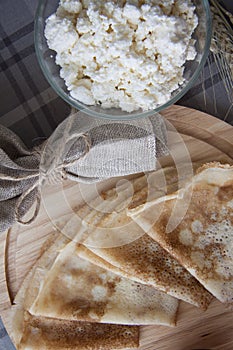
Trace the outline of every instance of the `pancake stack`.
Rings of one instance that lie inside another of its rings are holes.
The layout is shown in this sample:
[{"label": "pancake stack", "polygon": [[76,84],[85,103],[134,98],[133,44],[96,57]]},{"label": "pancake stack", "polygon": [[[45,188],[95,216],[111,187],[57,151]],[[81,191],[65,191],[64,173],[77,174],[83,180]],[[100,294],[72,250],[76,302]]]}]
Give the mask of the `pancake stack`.
[{"label": "pancake stack", "polygon": [[60,234],[55,234],[50,244],[27,276],[16,297],[12,313],[12,336],[17,350],[36,349],[85,349],[94,350],[139,348],[140,325],[154,325],[175,326],[177,317],[179,301],[183,301],[206,310],[213,297],[232,307],[233,297],[233,260],[232,256],[233,232],[233,166],[211,163],[200,167],[194,165],[195,175],[185,176],[179,179],[175,167],[162,169],[147,176],[141,175],[122,185],[118,190],[112,189],[102,194],[103,199],[99,204],[82,206],[77,213],[84,221],[79,227],[72,225],[72,219],[66,227],[73,236],[72,240]]},{"label": "pancake stack", "polygon": [[12,337],[17,349],[50,349],[64,349],[68,350],[73,349],[113,349],[134,348],[138,346],[139,340],[139,328],[136,326],[129,326],[83,322],[76,320],[71,320],[49,317],[49,313],[45,318],[28,312],[40,292],[41,283],[45,278],[47,273],[53,268],[53,264],[58,256],[60,251],[69,243],[63,236],[58,236],[54,242],[41,257],[26,278],[17,295],[15,300],[15,304],[12,309]]}]

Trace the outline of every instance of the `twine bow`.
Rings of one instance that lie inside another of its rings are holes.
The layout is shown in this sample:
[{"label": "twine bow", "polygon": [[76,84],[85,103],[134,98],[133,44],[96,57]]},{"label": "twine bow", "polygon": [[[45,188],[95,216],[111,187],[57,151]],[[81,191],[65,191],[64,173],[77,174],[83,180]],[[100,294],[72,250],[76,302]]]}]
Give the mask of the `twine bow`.
[{"label": "twine bow", "polygon": [[[91,183],[112,177],[121,176],[147,171],[156,170],[156,159],[160,156],[167,154],[166,141],[166,126],[161,116],[150,117],[143,120],[127,121],[115,121],[97,120],[79,112],[74,112],[60,125],[46,142],[40,147],[30,151],[16,135],[8,129],[0,126],[0,233],[17,222],[24,225],[30,225],[38,215],[41,203],[41,193],[40,188],[46,180],[46,183],[67,179],[80,182]],[[35,204],[32,217],[28,219],[23,219],[28,210]]]},{"label": "twine bow", "polygon": [[[50,178],[54,179],[53,173],[43,172],[39,172],[38,168],[38,174],[34,174],[23,176],[8,176],[0,173],[0,180],[4,180],[17,181],[33,179],[36,182],[30,186],[26,191],[21,194],[16,203],[15,211],[14,215],[15,221],[21,224],[25,225],[29,225],[35,220],[38,215],[40,209],[41,201],[41,193],[39,189],[40,183],[42,183],[45,178],[47,182],[54,182],[49,180]],[[59,175],[55,178],[66,180],[69,173],[66,168],[73,165],[80,159],[84,157],[89,151],[91,146],[90,139],[87,134],[81,134],[75,133],[67,140],[69,141],[76,137],[77,138],[83,138],[86,146],[84,153],[76,159],[68,161],[64,160],[63,164],[58,165],[54,170],[55,173]],[[36,196],[35,200],[36,202],[36,206],[33,214],[31,218],[26,220],[26,221],[21,218],[20,211],[23,201],[36,189]],[[39,160],[40,159],[46,144],[42,146],[41,150],[37,149],[33,153],[39,156]],[[78,181],[79,175],[72,174]]]}]

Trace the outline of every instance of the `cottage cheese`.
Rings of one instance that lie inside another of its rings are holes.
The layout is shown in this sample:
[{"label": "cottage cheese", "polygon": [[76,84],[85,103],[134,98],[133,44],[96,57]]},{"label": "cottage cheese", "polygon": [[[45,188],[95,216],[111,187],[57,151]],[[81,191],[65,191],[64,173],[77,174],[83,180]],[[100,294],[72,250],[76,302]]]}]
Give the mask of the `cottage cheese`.
[{"label": "cottage cheese", "polygon": [[139,109],[146,110],[153,109],[169,100],[173,91],[177,89],[184,81],[183,75],[185,61],[194,59],[196,55],[194,46],[195,42],[191,37],[198,23],[194,5],[191,0],[125,0],[79,0],[60,0],[59,6],[55,14],[51,15],[46,21],[45,34],[49,48],[56,51],[56,63],[61,66],[60,75],[64,80],[72,97],[87,105],[100,105],[104,108],[116,107],[128,112]]}]

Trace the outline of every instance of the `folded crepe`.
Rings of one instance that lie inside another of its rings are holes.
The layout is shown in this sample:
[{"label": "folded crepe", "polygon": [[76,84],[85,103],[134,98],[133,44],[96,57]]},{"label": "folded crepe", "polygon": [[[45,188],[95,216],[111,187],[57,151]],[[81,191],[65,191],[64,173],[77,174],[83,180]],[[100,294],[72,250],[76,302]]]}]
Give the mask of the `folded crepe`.
[{"label": "folded crepe", "polygon": [[186,302],[201,308],[205,310],[212,299],[212,295],[184,268],[156,242],[146,234],[144,236],[129,244],[120,247],[108,248],[99,248],[97,249],[80,245],[77,252],[80,257],[86,259],[99,266],[110,270],[115,273],[141,283],[152,286],[157,289]]},{"label": "folded crepe", "polygon": [[[107,202],[103,201],[100,206],[96,205],[96,212],[92,211],[88,213],[88,209],[84,210],[86,215],[85,220],[89,226],[86,230],[85,240],[83,245],[79,245],[78,252],[79,256],[90,261],[95,264],[108,269],[115,273],[143,284],[150,285],[175,297],[202,308],[206,309],[210,302],[212,297],[196,279],[156,242],[149,236],[145,234],[143,230],[127,216],[127,208],[133,208],[141,203],[145,203],[149,198],[161,198],[161,195],[165,193],[165,184],[166,186],[166,193],[172,193],[173,190],[178,188],[178,178],[177,171],[173,166],[150,174],[149,177],[143,176],[132,180],[128,185],[132,185],[134,192],[129,201],[129,196],[128,188],[121,187],[121,191],[118,191],[120,198],[114,202],[112,213],[107,213],[105,209],[109,207],[109,202],[112,203],[116,195],[116,191],[110,190],[104,193],[104,198]],[[77,229],[77,237],[81,236],[80,231],[83,227],[73,227],[73,231]],[[182,181],[188,181],[185,177],[185,167],[183,167],[183,176]],[[72,230],[72,222],[69,222],[69,229]],[[111,245],[105,243],[109,240]],[[100,247],[106,245],[108,247]]]},{"label": "folded crepe", "polygon": [[41,271],[42,267],[35,271],[33,278],[31,280],[32,285],[40,283],[38,294],[29,310],[32,315],[53,318],[58,318],[66,320],[73,320],[103,323],[135,325],[150,324],[161,324],[171,326],[175,325],[178,306],[178,300],[149,286],[143,285],[115,274],[80,258],[77,254],[78,245],[74,242],[70,242],[59,254],[50,270],[45,273],[43,278],[41,278]]},{"label": "folded crepe", "polygon": [[60,249],[69,242],[63,236],[59,236],[56,240],[41,257],[35,266],[27,276],[16,297],[14,302],[15,304],[12,309],[12,313],[11,330],[10,334],[16,346],[17,350],[70,350],[74,349],[83,350],[104,350],[134,348],[138,348],[139,344],[139,326],[133,326],[95,323],[92,323],[58,319],[31,315],[28,311],[35,299],[39,291],[40,283],[39,279],[32,284],[32,280],[36,271],[43,276],[45,270],[50,268]]},{"label": "folded crepe", "polygon": [[[128,214],[156,241],[173,256],[197,279],[201,282],[206,289],[222,302],[233,305],[233,190],[233,166],[216,163],[210,163],[200,168],[198,172],[188,184],[182,190],[178,191],[176,199],[165,198],[163,203],[156,201],[152,201],[129,211]],[[186,213],[180,218],[180,222],[177,224],[177,216],[174,218],[173,211],[179,214],[179,209],[183,211],[186,201],[191,193],[191,197],[188,203]],[[153,217],[158,210],[162,210],[159,218],[154,222]],[[172,229],[173,220],[175,221],[174,228]]]},{"label": "folded crepe", "polygon": [[[132,205],[136,206],[145,202],[151,199],[158,198],[167,194],[175,192],[180,186],[193,176],[193,173],[198,165],[194,163],[193,165],[187,164],[179,165],[177,168],[173,166],[166,167],[147,174],[140,174],[127,179],[119,180],[115,187],[101,192],[100,195],[76,208],[76,213],[63,229],[63,233],[72,239],[76,236],[77,241],[86,241],[86,243],[95,246],[112,246],[112,244],[120,245],[125,243],[125,232],[121,232],[118,228],[120,224],[116,225],[116,234],[111,235],[110,240],[106,239],[104,232],[101,238],[98,232],[98,239],[95,239],[94,232],[88,232],[95,226],[99,219],[103,220],[109,213],[116,215]],[[130,233],[130,237],[127,242],[128,243],[129,239],[134,240],[142,236],[143,232],[137,225],[134,225],[134,230]],[[133,221],[125,215],[124,218],[124,226]],[[105,227],[108,227],[109,221],[108,217],[107,222]],[[79,230],[79,235],[76,234]]]},{"label": "folded crepe", "polygon": [[104,350],[132,348],[138,348],[139,344],[139,331],[136,326],[126,326],[106,324],[89,323],[74,321],[67,321],[56,319],[36,317],[26,313],[24,324],[24,333],[20,344],[18,350],[67,350],[75,349],[80,350]]}]

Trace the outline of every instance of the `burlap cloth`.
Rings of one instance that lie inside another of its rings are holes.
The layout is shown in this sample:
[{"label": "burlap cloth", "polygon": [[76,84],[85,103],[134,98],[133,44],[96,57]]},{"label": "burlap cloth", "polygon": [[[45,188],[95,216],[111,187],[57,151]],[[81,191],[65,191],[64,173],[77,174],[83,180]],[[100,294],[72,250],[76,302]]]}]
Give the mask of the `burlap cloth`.
[{"label": "burlap cloth", "polygon": [[[59,181],[68,178],[76,181],[88,183],[100,181],[108,178],[127,175],[156,169],[156,159],[166,154],[166,126],[164,120],[159,114],[138,120],[128,121],[108,121],[104,119],[94,119],[83,113],[73,110],[71,114],[55,131],[47,141],[31,151],[23,143],[15,133],[0,125],[0,232],[12,226],[15,221],[29,225],[37,216],[40,206],[40,188],[45,180]],[[22,218],[35,203],[35,210],[33,216],[26,221]]]}]

